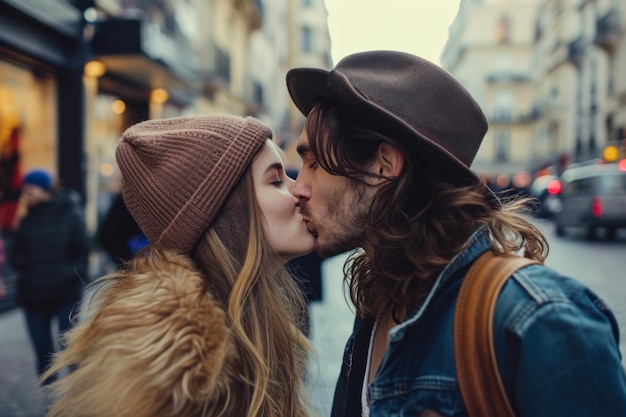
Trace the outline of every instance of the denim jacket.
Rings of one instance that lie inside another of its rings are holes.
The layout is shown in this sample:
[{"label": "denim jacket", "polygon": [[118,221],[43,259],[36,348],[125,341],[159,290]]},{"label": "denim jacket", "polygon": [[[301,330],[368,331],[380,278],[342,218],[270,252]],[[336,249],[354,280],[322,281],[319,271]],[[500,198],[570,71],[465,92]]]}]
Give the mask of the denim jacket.
[{"label": "denim jacket", "polygon": [[[540,265],[530,265],[516,272],[506,283],[498,299],[494,319],[494,340],[499,371],[509,399],[517,417],[609,417],[626,416],[626,379],[618,346],[619,330],[613,314],[595,294],[576,280],[562,276],[554,270]],[[371,417],[414,416],[467,416],[456,379],[453,346],[453,314],[460,285],[471,263],[491,247],[485,228],[474,233],[467,249],[457,255],[441,273],[422,306],[412,312],[404,322],[390,330],[389,344],[377,373],[368,390]],[[332,417],[361,417],[361,392],[373,319],[361,321],[356,319],[353,333],[347,343],[332,409]]]}]

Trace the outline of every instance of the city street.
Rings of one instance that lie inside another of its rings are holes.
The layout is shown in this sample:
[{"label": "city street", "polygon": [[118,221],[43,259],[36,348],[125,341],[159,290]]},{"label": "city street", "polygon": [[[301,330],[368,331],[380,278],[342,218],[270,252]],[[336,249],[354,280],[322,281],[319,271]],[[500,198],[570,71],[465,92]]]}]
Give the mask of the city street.
[{"label": "city street", "polygon": [[[70,276],[89,282],[117,268],[116,258],[137,253],[145,235],[153,244],[157,235],[165,248],[191,249],[199,232],[228,209],[232,190],[248,182],[256,187],[260,154],[270,151],[245,145],[263,131],[273,142],[282,161],[278,181],[260,184],[269,192],[245,196],[258,202],[267,225],[292,207],[294,198],[304,203],[314,187],[331,213],[352,195],[336,196],[333,179],[314,175],[313,170],[352,174],[326,165],[372,168],[370,154],[384,163],[371,172],[374,184],[396,176],[401,187],[393,197],[374,195],[373,204],[402,219],[414,213],[396,209],[400,193],[412,201],[441,188],[442,211],[449,202],[445,184],[469,184],[468,170],[503,200],[528,195],[537,198],[533,220],[546,235],[551,249],[545,265],[586,285],[611,308],[619,324],[622,367],[626,369],[626,222],[619,218],[626,209],[626,0],[483,1],[479,0],[409,1],[400,2],[327,0],[0,0],[0,241],[2,245],[0,316],[0,417],[44,417],[51,403],[42,395],[31,337],[37,339],[37,312],[28,311],[28,324],[17,297],[18,276],[10,263],[22,272],[20,303],[40,307],[70,296]],[[346,343],[356,316],[343,273],[349,253],[322,262],[322,298],[309,305],[309,336],[313,350],[305,377],[309,398],[319,417],[329,417]],[[564,304],[515,309],[520,325],[549,340],[560,333],[551,317],[541,322],[549,331],[532,326],[526,318],[566,309]],[[290,239],[293,229],[279,218],[284,229],[268,237],[279,254],[297,252]],[[594,340],[579,315],[564,315],[587,341]],[[538,354],[531,361],[534,372],[544,350],[517,338],[513,344]],[[373,373],[385,348],[385,338],[373,338]],[[306,224],[312,234],[337,225],[314,218]],[[305,161],[297,188],[281,175],[301,165]],[[69,260],[81,250],[89,253],[88,272]],[[577,348],[574,358],[597,367],[608,355],[596,360]],[[441,224],[447,240],[460,231],[452,222]],[[271,193],[288,184],[285,205]],[[578,365],[570,365],[582,379],[593,375]],[[109,380],[98,371],[90,388],[101,394],[95,380]],[[584,224],[590,233],[562,235]],[[74,278],[74,302],[81,298],[80,283]],[[328,151],[329,161],[306,160]],[[548,361],[563,355],[563,349],[553,349]],[[285,345],[284,336],[262,335]],[[417,347],[439,346],[421,338]],[[425,176],[444,180],[423,185]],[[386,245],[388,237],[378,235],[377,244]],[[389,270],[403,271],[404,265],[389,265]],[[254,181],[239,180],[244,170]],[[506,370],[518,377],[524,368]],[[308,295],[320,296],[317,284]],[[446,335],[439,327],[428,334]],[[60,208],[71,199],[76,207]],[[280,325],[280,318],[261,328]],[[392,296],[380,290],[386,304]],[[136,390],[120,385],[139,399]],[[159,369],[153,359],[146,368]],[[611,370],[622,370],[614,359]],[[133,327],[132,337],[142,334]]]},{"label": "city street", "polygon": [[575,278],[589,286],[594,291],[606,302],[616,315],[621,331],[620,347],[622,355],[626,354],[626,230],[620,229],[616,241],[606,241],[588,242],[582,236],[578,237],[557,237],[550,222],[539,223],[544,232],[548,237],[551,251],[545,264],[558,270],[565,275]]},{"label": "city street", "polygon": [[[342,269],[345,256],[325,260],[323,267],[324,298],[322,302],[313,304],[311,310],[313,343],[318,355],[312,362],[308,380],[311,398],[321,416],[328,416],[345,341],[351,330],[353,314],[347,306],[342,287]],[[548,236],[552,248],[547,264],[590,285],[613,309],[619,321],[622,333],[626,333],[626,274],[626,234],[622,233],[615,242],[588,242],[578,237],[558,238],[554,235],[551,223],[538,223]],[[28,342],[21,310],[13,310],[0,314],[0,417],[39,417],[43,415],[41,401],[38,393],[31,348]],[[626,352],[626,337],[622,337],[621,352]]]}]

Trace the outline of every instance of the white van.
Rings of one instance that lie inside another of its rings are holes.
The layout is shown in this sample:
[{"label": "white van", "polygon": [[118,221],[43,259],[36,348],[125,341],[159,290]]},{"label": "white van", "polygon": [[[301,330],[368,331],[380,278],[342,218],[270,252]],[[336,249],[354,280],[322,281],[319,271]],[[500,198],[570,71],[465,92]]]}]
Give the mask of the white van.
[{"label": "white van", "polygon": [[626,227],[626,164],[623,160],[621,163],[601,163],[567,169],[561,177],[563,187],[561,193],[561,209],[553,215],[553,220],[557,235],[563,236],[569,228],[582,228],[584,234],[587,239],[593,240],[597,237],[597,228],[604,228],[608,239],[615,239],[616,229]]}]

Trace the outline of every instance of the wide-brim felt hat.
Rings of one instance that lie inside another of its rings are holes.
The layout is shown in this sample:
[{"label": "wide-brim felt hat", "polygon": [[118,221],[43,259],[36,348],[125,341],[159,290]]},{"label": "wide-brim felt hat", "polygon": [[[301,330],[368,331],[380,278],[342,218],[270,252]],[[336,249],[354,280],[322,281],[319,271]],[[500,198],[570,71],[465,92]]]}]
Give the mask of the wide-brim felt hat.
[{"label": "wide-brim felt hat", "polygon": [[287,88],[296,107],[306,116],[316,104],[322,101],[334,102],[358,122],[377,132],[385,134],[416,155],[419,162],[427,164],[430,172],[463,183],[470,183],[481,179],[470,168],[488,127],[487,121],[480,107],[463,85],[442,68],[420,57],[403,52],[382,50],[356,53],[343,58],[332,70],[313,68],[292,68],[286,75]]}]

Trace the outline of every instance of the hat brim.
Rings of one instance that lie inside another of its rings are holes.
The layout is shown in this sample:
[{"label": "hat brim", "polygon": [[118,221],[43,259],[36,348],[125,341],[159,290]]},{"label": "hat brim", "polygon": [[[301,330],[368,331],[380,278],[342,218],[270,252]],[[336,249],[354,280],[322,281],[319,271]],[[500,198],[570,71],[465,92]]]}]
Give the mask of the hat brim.
[{"label": "hat brim", "polygon": [[[288,71],[286,78],[288,91],[296,107],[306,118],[317,103],[321,101],[328,101],[335,102],[374,129],[391,137],[415,155],[433,171],[445,178],[467,185],[482,180],[479,176],[456,157],[451,152],[432,140],[424,133],[420,132],[379,105],[363,97],[340,72],[314,68],[295,68]],[[494,206],[501,204],[497,196],[489,189],[488,196]],[[331,78],[334,90],[330,88]]]},{"label": "hat brim", "polygon": [[315,104],[321,100],[329,99],[333,99],[333,95],[329,88],[327,83],[330,71],[320,69],[296,68],[288,71],[286,78],[288,91],[295,105],[304,116],[308,116]]}]

